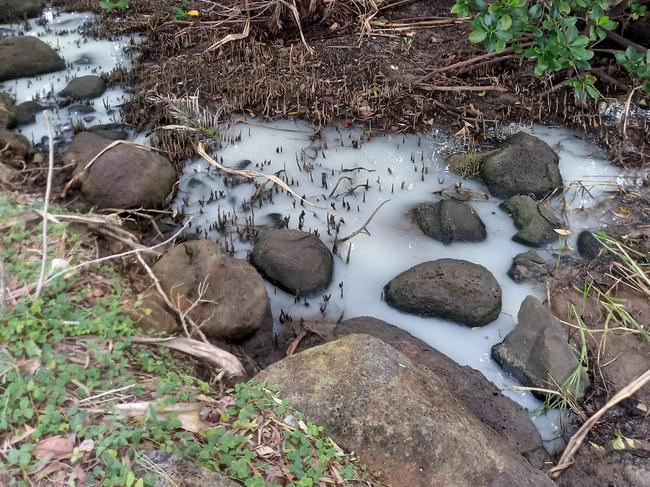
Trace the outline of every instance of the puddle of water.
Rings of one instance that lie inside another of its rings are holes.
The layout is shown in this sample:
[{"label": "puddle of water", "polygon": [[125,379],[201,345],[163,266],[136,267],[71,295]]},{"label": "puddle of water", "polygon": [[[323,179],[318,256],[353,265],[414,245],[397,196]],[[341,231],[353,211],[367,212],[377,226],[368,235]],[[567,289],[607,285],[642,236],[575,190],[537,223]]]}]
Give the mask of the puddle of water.
[{"label": "puddle of water", "polygon": [[[247,221],[270,226],[280,218],[288,218],[290,228],[297,228],[302,220],[303,230],[317,232],[330,249],[334,241],[333,232],[328,233],[328,218],[342,219],[339,236],[346,236],[361,227],[380,204],[390,199],[369,223],[370,235],[359,235],[351,241],[347,263],[348,245],[340,247],[341,257],[336,257],[332,286],[322,294],[330,296],[323,315],[332,320],[368,315],[387,321],[411,333],[463,365],[476,368],[503,390],[518,385],[490,359],[490,348],[513,329],[520,304],[529,293],[544,299],[544,288],[514,282],[506,275],[514,256],[529,249],[511,240],[516,230],[510,218],[497,207],[501,200],[487,197],[487,189],[477,181],[462,181],[448,170],[441,156],[458,142],[440,131],[419,135],[388,135],[366,140],[359,129],[326,129],[315,138],[312,126],[303,122],[283,121],[266,123],[250,120],[229,129],[230,142],[215,155],[231,168],[246,160],[252,161],[247,168],[281,176],[298,193],[320,208],[304,205],[282,191],[275,192],[271,201],[267,195],[262,204],[249,205],[256,188],[250,183],[224,185],[224,179],[203,160],[189,161],[180,180],[178,196],[173,206],[193,219],[191,231],[233,246],[237,257],[246,258],[252,244],[239,236],[236,229],[245,227]],[[382,287],[396,275],[416,264],[444,257],[464,259],[486,266],[495,276],[503,288],[503,310],[496,322],[474,330],[443,320],[407,315],[389,307],[382,299]],[[66,71],[1,83],[0,90],[12,92],[18,103],[36,98],[54,104],[57,94],[73,76],[108,72],[118,65],[129,67],[129,59],[123,52],[134,40],[128,37],[110,41],[83,38],[79,29],[95,16],[87,13],[61,13],[46,9],[47,26],[40,26],[30,19],[28,35],[36,35],[60,51],[68,66]],[[604,194],[624,178],[619,169],[609,164],[597,148],[564,129],[537,126],[529,130],[558,150],[562,174],[567,185],[565,222],[575,236],[581,229],[600,226],[593,207]],[[456,186],[474,192],[472,204],[488,227],[488,239],[482,243],[457,243],[447,246],[423,235],[406,214],[417,203],[437,200],[436,192]],[[267,283],[276,320],[283,310],[295,319],[321,317],[322,296],[296,303],[293,297]],[[94,102],[93,124],[122,121],[119,105],[130,96],[122,88],[112,88]],[[532,417],[551,451],[561,445],[559,412]],[[85,117],[68,108],[53,110],[57,131],[69,137],[72,125]],[[41,113],[34,123],[20,128],[23,134],[37,142],[48,133]],[[504,393],[533,412],[542,406],[530,393],[510,390]],[[229,217],[224,233],[211,226],[221,214]],[[3,26],[18,35],[24,24]],[[322,187],[322,174],[326,174],[327,188]]]},{"label": "puddle of water", "polygon": [[[47,22],[41,25],[39,19],[30,19],[26,24],[30,27],[25,30],[25,23],[2,25],[3,31],[16,35],[28,35],[38,37],[56,50],[66,63],[66,70],[38,76],[7,81],[0,83],[0,91],[9,92],[16,100],[17,104],[34,99],[47,106],[51,106],[49,113],[50,119],[58,136],[64,133],[70,135],[74,124],[82,122],[87,126],[108,123],[119,122],[123,119],[120,107],[130,96],[125,89],[118,87],[109,87],[102,96],[89,102],[95,111],[91,113],[80,113],[79,103],[73,103],[70,107],[60,108],[55,107],[59,100],[57,95],[73,77],[94,74],[108,73],[118,66],[130,67],[130,58],[124,51],[138,40],[135,38],[123,37],[112,40],[84,37],[82,33],[85,24],[98,18],[95,14],[79,12],[63,12],[53,9],[45,9],[43,17]],[[31,141],[37,143],[47,136],[47,129],[44,122],[44,113],[37,114],[35,123],[19,127],[19,131]]]},{"label": "puddle of water", "polygon": [[[368,225],[371,235],[359,235],[351,241],[349,263],[345,263],[348,252],[347,243],[340,248],[341,257],[336,257],[332,284],[322,295],[330,295],[324,315],[331,320],[369,315],[393,324],[416,336],[460,363],[479,370],[499,387],[505,389],[518,384],[502,372],[490,356],[490,347],[501,341],[515,326],[517,312],[524,298],[531,294],[543,299],[546,291],[538,286],[515,283],[506,275],[514,256],[529,249],[511,240],[516,231],[511,219],[498,206],[501,200],[486,196],[486,188],[477,181],[462,181],[447,169],[441,155],[456,143],[441,131],[419,135],[387,135],[360,142],[364,135],[358,130],[326,129],[315,139],[312,127],[305,123],[288,121],[265,123],[252,120],[231,128],[227,137],[231,141],[215,155],[227,166],[236,167],[246,160],[252,161],[246,168],[279,175],[299,194],[323,210],[303,205],[283,191],[274,192],[272,201],[267,197],[260,207],[259,201],[249,206],[256,189],[253,184],[226,185],[223,178],[202,159],[187,163],[174,207],[193,219],[191,233],[233,245],[237,257],[246,258],[252,243],[240,238],[237,231],[251,221],[258,226],[270,225],[281,218],[288,218],[289,228],[298,228],[303,210],[303,230],[317,233],[331,249],[335,232],[328,233],[326,221],[332,216],[343,219],[339,236],[348,235],[363,225],[378,206],[389,199]],[[483,265],[495,275],[503,290],[503,309],[499,319],[485,327],[472,329],[447,321],[404,314],[388,306],[382,299],[382,287],[399,273],[417,264],[444,257],[468,260]],[[483,243],[454,243],[448,246],[427,237],[409,220],[407,213],[416,204],[439,199],[434,193],[455,185],[475,192],[472,204],[486,224],[489,238]],[[561,170],[567,186],[581,179],[596,199],[618,182],[619,170],[605,162],[597,149],[567,130],[537,126],[531,132],[559,150]],[[274,316],[279,318],[281,310],[296,319],[321,317],[319,309],[325,303],[322,296],[296,303],[293,297],[268,284]],[[568,191],[567,223],[575,232],[594,223],[585,211],[597,201],[586,193]],[[548,441],[560,432],[558,412],[532,418]],[[530,393],[507,390],[506,394],[530,410],[536,410],[542,405]],[[214,227],[218,215],[230,217],[223,233]],[[327,176],[327,190],[322,185],[323,173]]]}]

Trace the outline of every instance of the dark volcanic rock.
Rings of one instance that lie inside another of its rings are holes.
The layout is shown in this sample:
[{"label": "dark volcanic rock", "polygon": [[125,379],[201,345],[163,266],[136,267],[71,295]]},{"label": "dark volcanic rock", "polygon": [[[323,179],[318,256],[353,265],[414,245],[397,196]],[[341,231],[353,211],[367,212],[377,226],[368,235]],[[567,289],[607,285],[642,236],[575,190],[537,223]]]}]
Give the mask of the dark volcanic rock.
[{"label": "dark volcanic rock", "polygon": [[[579,360],[569,343],[566,329],[538,299],[529,295],[523,302],[518,314],[518,323],[514,330],[505,337],[504,341],[492,347],[492,357],[504,370],[525,386],[540,388],[555,388],[554,383],[565,385],[567,380],[580,364]],[[581,375],[580,385],[575,394],[579,400],[589,385],[589,380],[584,370]]]},{"label": "dark volcanic rock", "polygon": [[41,14],[44,5],[42,0],[0,0],[0,23],[18,21],[27,18],[37,17]]},{"label": "dark volcanic rock", "polygon": [[547,456],[543,446],[539,432],[531,420],[528,411],[509,398],[500,393],[499,389],[481,373],[468,366],[461,366],[445,355],[401,329],[383,321],[370,317],[356,317],[328,327],[316,333],[311,333],[301,341],[301,347],[310,347],[352,334],[366,334],[380,339],[408,357],[417,365],[425,366],[444,382],[451,394],[455,397],[482,422],[507,442],[509,446],[527,458],[534,466],[541,468]]},{"label": "dark volcanic rock", "polygon": [[272,321],[270,303],[263,279],[248,262],[230,257],[222,247],[214,242],[206,240],[197,240],[180,244],[167,251],[152,269],[174,304],[180,300],[182,310],[186,309],[199,298],[198,288],[203,286],[203,282],[207,284],[201,303],[190,312],[190,317],[197,323],[203,323],[201,330],[208,336],[231,341],[242,340],[249,337]]},{"label": "dark volcanic rock", "polygon": [[554,242],[559,238],[559,234],[554,230],[563,228],[562,222],[547,208],[542,204],[536,202],[528,196],[514,196],[500,205],[503,210],[510,214],[516,227],[519,231],[513,238],[515,241],[535,247],[540,247]]},{"label": "dark volcanic rock", "polygon": [[47,44],[38,38],[31,36],[20,36],[16,37],[11,37],[0,40],[0,82],[2,81],[48,73],[65,69],[65,63],[61,57]]},{"label": "dark volcanic rock", "polygon": [[388,304],[404,312],[429,317],[438,317],[454,321],[469,326],[483,326],[495,320],[501,311],[501,288],[491,272],[482,266],[467,261],[452,259],[441,259],[417,265],[393,278],[384,288],[385,298]]},{"label": "dark volcanic rock", "polygon": [[447,244],[457,241],[462,241],[476,242],[485,240],[486,236],[485,225],[474,209],[468,204],[451,200],[443,200],[436,203],[421,203],[412,210],[413,217],[420,228],[426,235]]},{"label": "dark volcanic rock", "polygon": [[577,248],[580,255],[586,259],[593,259],[597,257],[603,248],[601,244],[591,231],[585,230],[578,235],[577,244]]},{"label": "dark volcanic rock", "polygon": [[563,185],[558,165],[559,161],[558,155],[544,142],[521,131],[509,139],[501,148],[485,157],[481,167],[481,175],[493,195],[503,198],[508,198],[515,195],[525,195],[532,194],[538,199]]},{"label": "dark volcanic rock", "polygon": [[[157,153],[129,144],[117,144],[97,158],[81,181],[81,189],[90,202],[101,208],[158,208],[163,206],[167,197],[171,192],[176,180],[176,173],[169,161]],[[74,137],[70,148],[64,156],[64,163],[76,163],[75,174],[81,172],[90,161],[113,141],[89,132],[81,132]]]},{"label": "dark volcanic rock", "polygon": [[285,229],[281,230],[269,230],[261,234],[254,246],[250,259],[252,264],[270,281],[291,294],[307,295],[316,293],[328,287],[331,281],[333,269],[333,259],[332,254],[319,238],[312,234],[296,230]]},{"label": "dark volcanic rock", "polygon": [[534,281],[539,282],[543,282],[552,275],[551,269],[544,260],[536,251],[532,250],[519,254],[514,257],[512,265],[508,271],[508,275],[516,282],[529,282]]},{"label": "dark volcanic rock", "polygon": [[389,485],[415,487],[475,485],[488,486],[550,486],[554,485],[543,473],[533,467],[483,424],[451,394],[446,384],[427,368],[419,365],[381,340],[365,335],[349,335],[343,338],[288,357],[264,370],[257,379],[279,387],[281,395],[309,419],[322,426],[342,448],[355,452],[374,474]]},{"label": "dark volcanic rock", "polygon": [[106,83],[101,77],[94,75],[86,75],[74,78],[73,78],[59,94],[69,98],[83,100],[96,98],[102,95],[106,89]]},{"label": "dark volcanic rock", "polygon": [[[21,134],[0,128],[0,148],[7,150],[20,159],[24,159],[32,153],[32,148],[27,138]],[[8,156],[8,152],[4,152],[0,160]]]},{"label": "dark volcanic rock", "polygon": [[178,326],[175,318],[160,295],[156,290],[150,290],[141,294],[136,302],[129,302],[123,307],[124,311],[133,321],[135,326],[146,333],[154,336],[171,335],[177,330]]}]

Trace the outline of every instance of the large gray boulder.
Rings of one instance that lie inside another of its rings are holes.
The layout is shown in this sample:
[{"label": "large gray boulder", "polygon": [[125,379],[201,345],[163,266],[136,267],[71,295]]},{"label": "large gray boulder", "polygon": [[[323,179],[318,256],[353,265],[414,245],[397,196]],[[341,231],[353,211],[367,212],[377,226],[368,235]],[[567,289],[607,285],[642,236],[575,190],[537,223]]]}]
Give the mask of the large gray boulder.
[{"label": "large gray boulder", "polygon": [[492,274],[484,267],[467,261],[447,258],[419,264],[393,278],[384,288],[384,296],[388,304],[404,312],[427,317],[437,317],[454,321],[467,326],[483,326],[495,320],[501,311],[502,299],[501,287]]},{"label": "large gray boulder", "polygon": [[92,75],[87,75],[73,78],[59,94],[72,99],[80,100],[84,100],[96,98],[102,95],[106,89],[106,83],[100,76]]},{"label": "large gray boulder", "polygon": [[468,204],[452,200],[442,200],[435,203],[423,203],[416,206],[412,211],[413,218],[425,235],[447,244],[457,241],[462,242],[478,242],[486,239],[486,230],[483,222],[475,210]]},{"label": "large gray boulder", "polygon": [[444,382],[450,393],[465,407],[512,448],[529,460],[534,467],[542,468],[547,457],[539,432],[531,420],[527,410],[500,392],[498,388],[481,373],[468,366],[461,366],[442,353],[398,327],[372,317],[364,316],[349,319],[338,323],[320,322],[309,322],[311,332],[300,341],[299,351],[352,334],[364,334],[380,339],[405,355],[417,365],[426,367]]},{"label": "large gray boulder", "polygon": [[546,143],[536,137],[527,134],[522,131],[513,136],[501,147],[483,159],[481,169],[481,175],[493,195],[503,198],[508,198],[515,195],[526,195],[531,194],[540,199],[547,194],[562,186],[562,179],[559,168],[559,157]]},{"label": "large gray boulder", "polygon": [[576,353],[568,342],[568,334],[561,322],[535,297],[529,296],[523,301],[518,314],[518,323],[514,330],[500,343],[492,347],[492,357],[504,370],[525,386],[539,388],[556,389],[555,384],[564,387],[572,374],[579,370],[579,380],[571,391],[578,400],[582,398],[589,385],[589,380],[581,365]]},{"label": "large gray boulder", "polygon": [[562,223],[543,203],[538,203],[528,196],[513,196],[499,206],[510,215],[518,231],[513,237],[513,240],[529,246],[540,247],[554,242],[559,239],[559,234],[554,230],[564,228]]},{"label": "large gray boulder", "polygon": [[260,380],[279,387],[281,395],[313,422],[324,426],[326,432],[344,449],[354,451],[371,472],[391,486],[428,487],[435,485],[480,486],[553,486],[552,482],[486,427],[451,394],[445,383],[427,368],[416,365],[413,361],[381,340],[365,335],[351,335],[286,358],[268,368],[256,377]]},{"label": "large gray boulder", "polygon": [[31,36],[18,36],[16,37],[10,37],[0,40],[0,82],[3,81],[49,73],[65,69],[65,62],[50,46],[38,38]]},{"label": "large gray boulder", "polygon": [[[120,143],[109,149],[95,160],[85,174],[81,175],[81,189],[87,199],[99,208],[159,208],[163,206],[176,181],[176,173],[170,162],[164,156],[129,143]],[[89,132],[81,132],[75,136],[68,151],[64,156],[64,163],[75,163],[75,175],[83,172],[88,163],[113,141]]]},{"label": "large gray boulder", "polygon": [[264,231],[256,242],[250,257],[251,262],[267,280],[289,293],[300,295],[310,295],[321,291],[327,288],[331,282],[333,270],[333,258],[331,253],[321,240],[313,234],[291,229],[279,229]]},{"label": "large gray boulder", "polygon": [[[270,326],[272,319],[269,299],[263,279],[249,263],[232,257],[217,243],[207,240],[198,240],[182,243],[167,251],[153,267],[153,272],[159,280],[162,287],[173,303],[179,303],[181,309],[186,310],[201,297],[201,302],[192,308],[189,315],[196,323],[202,325],[202,331],[208,336],[229,341],[238,341],[248,338],[261,328]],[[199,288],[205,292],[200,297]]]},{"label": "large gray boulder", "polygon": [[39,16],[43,10],[44,2],[41,0],[0,0],[0,23],[11,22],[22,20],[25,18],[30,18]]}]

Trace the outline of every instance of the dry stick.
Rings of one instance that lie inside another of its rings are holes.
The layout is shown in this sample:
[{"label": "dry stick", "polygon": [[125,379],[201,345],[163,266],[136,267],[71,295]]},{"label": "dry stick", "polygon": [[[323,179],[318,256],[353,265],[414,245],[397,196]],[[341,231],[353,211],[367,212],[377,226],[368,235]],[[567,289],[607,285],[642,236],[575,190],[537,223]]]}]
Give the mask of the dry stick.
[{"label": "dry stick", "polygon": [[335,248],[339,244],[349,240],[353,238],[362,233],[370,234],[367,229],[367,227],[376,214],[382,206],[391,201],[392,200],[388,199],[381,203],[373,212],[363,225],[358,229],[349,235],[341,239],[335,239]]},{"label": "dry stick", "polygon": [[580,429],[573,435],[559,461],[558,465],[549,470],[549,474],[552,478],[556,478],[568,467],[573,463],[573,457],[591,429],[600,418],[611,408],[623,400],[630,397],[650,381],[650,368],[648,370],[631,382],[621,390],[600,409],[582,425]]},{"label": "dry stick", "polygon": [[613,41],[625,47],[631,47],[637,51],[643,54],[647,53],[648,49],[640,45],[635,43],[624,37],[612,31],[608,31],[606,36]]},{"label": "dry stick", "polygon": [[627,129],[627,122],[630,108],[632,99],[635,91],[642,87],[639,85],[631,90],[628,96],[625,104],[624,111],[622,119],[623,123],[622,122],[620,134],[623,141],[625,141],[627,137],[626,131]]},{"label": "dry stick", "polygon": [[425,91],[450,91],[454,92],[471,91],[476,91],[480,92],[484,91],[488,91],[507,92],[507,88],[500,86],[490,85],[492,86],[464,86],[460,85],[454,86],[432,85],[423,83],[417,86]]},{"label": "dry stick", "polygon": [[39,297],[42,291],[44,284],[47,261],[47,248],[48,244],[47,240],[48,222],[48,217],[49,201],[51,192],[52,184],[54,160],[53,141],[53,133],[47,110],[44,113],[44,120],[47,128],[49,141],[48,146],[49,150],[48,165],[48,172],[46,186],[46,190],[43,211],[43,216],[42,251],[42,256],[38,282],[36,288],[35,297]]},{"label": "dry stick", "polygon": [[152,252],[174,240],[177,236],[181,234],[191,221],[191,217],[179,230],[168,239],[153,246],[140,249],[135,249],[116,254],[111,255],[85,262],[63,270],[52,275],[45,281],[44,286],[56,278],[84,267],[103,262],[140,253],[141,252]]},{"label": "dry stick", "polygon": [[237,357],[211,344],[185,337],[160,338],[146,337],[132,337],[131,341],[135,343],[156,345],[169,348],[183,353],[188,354],[212,364],[223,371],[228,378],[243,376],[245,373],[243,366]]}]

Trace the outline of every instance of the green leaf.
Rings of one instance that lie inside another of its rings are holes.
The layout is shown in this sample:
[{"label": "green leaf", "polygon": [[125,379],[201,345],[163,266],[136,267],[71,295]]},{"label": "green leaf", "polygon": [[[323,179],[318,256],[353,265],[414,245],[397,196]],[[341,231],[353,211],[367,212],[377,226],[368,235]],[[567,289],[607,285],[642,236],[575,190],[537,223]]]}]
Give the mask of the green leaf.
[{"label": "green leaf", "polygon": [[507,13],[500,18],[501,29],[506,31],[510,29],[512,26],[512,20],[511,18]]},{"label": "green leaf", "polygon": [[475,43],[479,43],[484,41],[487,36],[487,32],[482,30],[475,30],[471,32],[470,31],[469,38],[470,42]]}]

